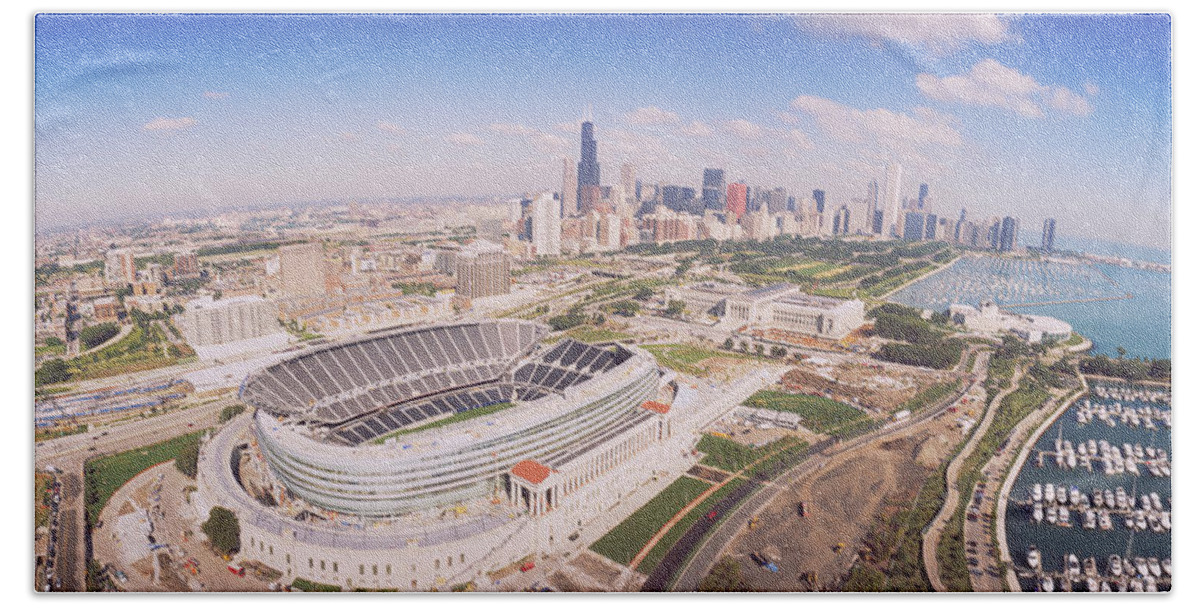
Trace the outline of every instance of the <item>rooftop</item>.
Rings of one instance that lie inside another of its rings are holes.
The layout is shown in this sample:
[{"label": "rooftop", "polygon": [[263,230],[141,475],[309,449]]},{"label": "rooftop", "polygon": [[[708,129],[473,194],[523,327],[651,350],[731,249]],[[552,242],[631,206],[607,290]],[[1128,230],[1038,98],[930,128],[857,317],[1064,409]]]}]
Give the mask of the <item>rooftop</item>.
[{"label": "rooftop", "polygon": [[660,414],[667,414],[670,410],[670,405],[656,401],[646,401],[640,406],[645,409]]},{"label": "rooftop", "polygon": [[517,463],[512,469],[511,473],[533,484],[539,484],[549,476],[552,471],[549,467],[532,460],[524,460]]}]

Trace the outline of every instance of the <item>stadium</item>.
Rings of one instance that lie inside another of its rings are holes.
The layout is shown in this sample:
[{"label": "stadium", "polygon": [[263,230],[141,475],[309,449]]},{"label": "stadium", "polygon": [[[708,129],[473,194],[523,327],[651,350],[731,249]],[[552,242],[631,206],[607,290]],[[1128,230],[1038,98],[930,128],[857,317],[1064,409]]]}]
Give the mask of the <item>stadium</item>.
[{"label": "stadium", "polygon": [[243,558],[257,561],[286,575],[350,588],[424,589],[477,580],[531,556],[586,546],[695,463],[695,432],[678,432],[679,417],[672,407],[677,387],[646,351],[618,344],[590,345],[568,338],[547,344],[548,327],[520,320],[488,320],[408,329],[321,346],[252,373],[242,382],[239,398],[253,408],[203,443],[196,507],[201,518],[216,504],[233,510],[240,519]]}]

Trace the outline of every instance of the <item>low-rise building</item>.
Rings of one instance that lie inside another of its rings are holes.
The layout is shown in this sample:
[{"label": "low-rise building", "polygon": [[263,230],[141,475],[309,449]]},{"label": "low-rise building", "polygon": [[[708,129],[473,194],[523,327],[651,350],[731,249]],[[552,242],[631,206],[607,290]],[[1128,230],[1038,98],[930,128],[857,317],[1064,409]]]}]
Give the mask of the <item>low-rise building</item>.
[{"label": "low-rise building", "polygon": [[796,285],[780,283],[731,295],[725,300],[722,324],[732,328],[753,327],[765,328],[796,332],[818,338],[840,340],[865,323],[865,308],[861,300],[847,300],[804,294]]},{"label": "low-rise building", "polygon": [[951,305],[949,311],[954,322],[962,325],[969,331],[984,334],[992,334],[1011,333],[1030,343],[1039,343],[1047,340],[1052,341],[1064,340],[1070,337],[1073,327],[1064,321],[1048,316],[1019,314],[1001,310],[995,302],[985,299],[978,308],[957,304]]}]

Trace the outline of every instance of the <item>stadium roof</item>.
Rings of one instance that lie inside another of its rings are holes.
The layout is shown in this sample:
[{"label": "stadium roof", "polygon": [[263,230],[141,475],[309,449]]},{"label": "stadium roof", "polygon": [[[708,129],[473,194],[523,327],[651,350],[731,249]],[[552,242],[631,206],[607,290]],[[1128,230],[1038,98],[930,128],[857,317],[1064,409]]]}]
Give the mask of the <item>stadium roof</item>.
[{"label": "stadium roof", "polygon": [[513,474],[533,484],[539,484],[549,476],[552,471],[549,467],[532,460],[522,460],[515,465],[512,469]]},{"label": "stadium roof", "polygon": [[670,405],[656,401],[646,401],[640,406],[645,409],[660,414],[667,414],[670,410]]}]

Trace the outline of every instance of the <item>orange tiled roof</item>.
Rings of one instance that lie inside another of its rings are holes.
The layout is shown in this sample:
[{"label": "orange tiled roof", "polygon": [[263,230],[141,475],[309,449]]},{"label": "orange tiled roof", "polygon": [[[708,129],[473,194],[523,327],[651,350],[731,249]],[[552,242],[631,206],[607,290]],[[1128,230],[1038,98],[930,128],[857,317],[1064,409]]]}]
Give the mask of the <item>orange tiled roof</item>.
[{"label": "orange tiled roof", "polygon": [[655,401],[646,401],[641,406],[643,408],[656,413],[663,414],[667,414],[670,410],[670,405]]},{"label": "orange tiled roof", "polygon": [[545,480],[552,473],[551,469],[533,460],[523,460],[515,465],[511,472],[515,475],[531,483],[538,484]]}]

